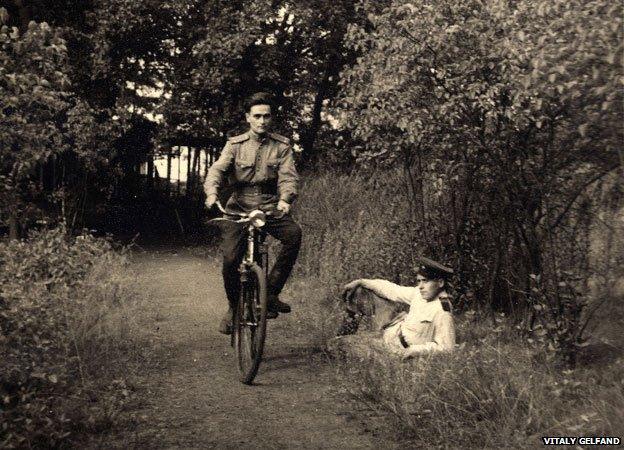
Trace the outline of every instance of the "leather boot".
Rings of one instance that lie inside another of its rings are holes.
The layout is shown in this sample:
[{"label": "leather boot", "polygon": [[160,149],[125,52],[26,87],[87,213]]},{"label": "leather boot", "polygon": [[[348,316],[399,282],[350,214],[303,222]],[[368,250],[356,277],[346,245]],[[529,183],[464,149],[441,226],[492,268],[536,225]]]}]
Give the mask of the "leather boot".
[{"label": "leather boot", "polygon": [[280,301],[278,295],[271,294],[268,298],[268,311],[272,311],[280,313],[288,313],[292,311],[290,305],[284,302]]}]

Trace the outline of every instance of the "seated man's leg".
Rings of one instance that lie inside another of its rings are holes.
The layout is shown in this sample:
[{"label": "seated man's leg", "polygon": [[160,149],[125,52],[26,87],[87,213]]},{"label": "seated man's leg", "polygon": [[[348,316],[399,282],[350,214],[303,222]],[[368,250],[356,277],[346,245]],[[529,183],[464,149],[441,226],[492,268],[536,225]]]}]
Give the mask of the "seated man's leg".
[{"label": "seated man's leg", "polygon": [[370,318],[374,315],[375,307],[374,294],[369,290],[359,287],[355,290],[348,292],[344,299],[345,303],[344,320],[338,332],[339,336],[354,334],[360,329],[360,324],[363,320],[365,323],[370,322]]},{"label": "seated man's leg", "polygon": [[269,307],[273,306],[278,312],[290,312],[290,307],[285,303],[279,301],[277,297],[282,290],[291,272],[297,258],[301,244],[302,236],[302,232],[300,226],[294,221],[290,215],[286,215],[280,219],[268,221],[266,229],[269,234],[281,242],[281,249],[271,270],[268,277],[268,281]]},{"label": "seated man's leg", "polygon": [[344,313],[342,323],[338,331],[338,336],[343,336],[355,334],[358,330],[361,316],[355,312],[348,309]]},{"label": "seated man's leg", "polygon": [[393,347],[386,345],[382,337],[384,327],[393,321],[404,308],[402,304],[390,301],[377,295],[368,289],[359,287],[352,291],[344,298],[346,308],[346,316],[340,329],[338,337],[330,339],[327,344],[328,351],[334,355],[367,359],[380,355],[397,352]]},{"label": "seated man's leg", "polygon": [[332,338],[327,343],[327,351],[333,356],[362,359],[369,359],[377,353],[381,353],[385,352],[383,342],[377,333],[360,333],[351,335],[344,335]]}]

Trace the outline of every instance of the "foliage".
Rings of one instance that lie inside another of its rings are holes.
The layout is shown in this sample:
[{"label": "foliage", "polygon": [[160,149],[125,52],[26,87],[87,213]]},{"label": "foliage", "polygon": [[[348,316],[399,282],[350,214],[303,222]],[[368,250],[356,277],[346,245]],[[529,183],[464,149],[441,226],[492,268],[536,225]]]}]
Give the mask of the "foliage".
[{"label": "foliage", "polygon": [[2,100],[0,132],[7,145],[2,156],[3,204],[1,221],[10,223],[13,237],[17,235],[15,222],[30,226],[33,218],[45,217],[53,221],[60,217],[71,226],[88,221],[85,213],[106,205],[114,194],[127,194],[126,184],[136,184],[138,178],[132,176],[153,149],[149,128],[136,116],[152,111],[157,99],[139,94],[156,86],[170,50],[164,34],[172,29],[169,2],[129,1],[83,2],[78,5],[68,2],[44,1],[34,3],[10,2],[1,14],[3,44],[1,56],[3,61]]},{"label": "foliage", "polygon": [[[25,105],[17,105],[12,122],[6,121],[6,131],[31,140],[13,147],[7,166],[29,144],[35,161],[24,165],[21,182],[11,181],[13,196],[5,202],[15,237],[17,220],[27,227],[33,218],[62,216],[70,226],[85,224],[93,213],[110,207],[112,198],[124,202],[134,198],[141,183],[137,167],[174,145],[189,145],[216,152],[222,147],[225,134],[234,131],[243,123],[242,102],[249,93],[262,89],[274,92],[279,105],[278,130],[294,137],[306,161],[315,158],[318,132],[328,128],[329,118],[323,113],[336,95],[340,69],[353,60],[355,54],[341,44],[349,22],[362,20],[351,2],[301,1],[205,2],[186,0],[181,2],[112,0],[74,3],[44,0],[33,3],[9,1],[1,16],[10,34],[22,39],[29,27],[42,27],[57,38],[58,45],[41,54],[47,71],[64,78],[62,87],[53,76],[46,76],[45,94],[58,99],[54,110],[39,104],[29,105],[33,116],[21,118]],[[31,57],[9,51],[5,58],[9,68],[14,66],[26,74]],[[24,95],[31,91],[33,80],[15,86]],[[44,132],[48,141],[34,141],[33,130]],[[10,176],[7,168],[2,176]]]},{"label": "foliage", "polygon": [[[573,146],[570,150],[585,150],[595,139],[606,139],[603,150],[580,161],[599,159],[616,150],[621,131],[614,127],[621,115],[621,108],[612,102],[620,95],[621,16],[617,5],[607,2],[550,2],[528,1],[511,4],[504,2],[461,4],[454,2],[409,2],[397,1],[377,15],[369,15],[374,30],[351,27],[348,39],[353,47],[370,50],[355,66],[344,74],[346,116],[350,120],[356,133],[367,141],[370,150],[383,150],[388,140],[397,147],[390,154],[397,158],[408,146],[430,152],[435,137],[437,153],[446,151],[448,156],[463,142],[469,153],[490,153],[499,149],[504,159],[517,157],[508,146],[525,144],[524,157],[530,157],[546,149],[530,148],[545,143],[542,133],[563,133],[557,138]],[[590,138],[587,134],[590,128],[603,130]],[[571,162],[578,162],[579,155],[572,151],[574,158]],[[474,155],[464,155],[468,164]]]},{"label": "foliage", "polygon": [[[366,1],[359,4],[368,13],[369,27],[351,26],[347,38],[349,45],[363,53],[356,64],[343,73],[344,110],[337,111],[356,137],[366,144],[352,149],[362,159],[375,164],[398,165],[405,173],[414,218],[423,224],[426,240],[450,260],[461,276],[458,286],[459,304],[465,304],[471,291],[483,305],[515,312],[530,328],[536,311],[529,311],[532,277],[541,277],[556,287],[566,272],[588,279],[587,242],[577,237],[587,235],[592,224],[587,218],[599,211],[605,179],[618,175],[622,136],[622,7],[607,1],[549,2],[540,0],[516,2],[395,1],[382,10]],[[441,228],[434,234],[427,230]]]},{"label": "foliage", "polygon": [[11,241],[0,246],[1,279],[0,302],[0,357],[3,362],[0,372],[0,414],[2,425],[0,432],[0,445],[4,448],[22,447],[37,448],[66,446],[80,438],[81,433],[102,431],[114,424],[120,411],[131,397],[130,378],[135,371],[139,358],[146,357],[146,338],[138,324],[138,316],[134,310],[136,299],[129,286],[129,281],[124,272],[124,257],[112,250],[111,243],[84,234],[70,239],[62,228],[33,233],[27,241]]},{"label": "foliage", "polygon": [[[399,169],[382,169],[362,171],[345,174],[334,172],[303,178],[300,195],[294,215],[304,230],[303,244],[295,270],[297,274],[311,280],[306,289],[329,310],[333,310],[342,285],[355,278],[384,278],[400,284],[410,285],[415,280],[416,257],[429,256],[453,266],[453,253],[447,253],[443,240],[453,237],[447,222],[441,220],[424,223],[414,218],[408,206],[410,192],[403,172]],[[493,274],[474,271],[455,275],[450,284],[456,311],[468,308],[488,312],[498,307],[506,311],[535,343],[545,348],[548,358],[574,365],[574,357],[585,344],[599,308],[608,308],[617,298],[617,284],[621,276],[622,240],[618,238],[617,226],[607,228],[595,221],[589,226],[584,224],[582,230],[591,230],[591,239],[586,243],[588,231],[564,234],[546,246],[546,261],[558,258],[551,265],[557,272],[529,278],[529,287],[514,294],[518,303],[505,309],[501,291],[489,292],[488,279]],[[323,342],[335,333],[339,319],[332,314],[310,325],[309,333],[317,336],[316,341]],[[479,262],[489,257],[489,244],[483,236],[495,236],[483,234],[480,242],[462,242],[463,250]],[[498,303],[486,304],[491,293]],[[585,269],[570,270],[565,267],[581,267]],[[467,290],[460,291],[463,282]],[[611,223],[617,224],[616,215]]]},{"label": "foliage", "polygon": [[26,32],[22,34],[17,27],[6,26],[6,10],[0,9],[0,108],[0,139],[3,143],[0,155],[0,202],[3,206],[0,210],[0,219],[7,221],[8,217],[18,215],[29,206],[29,202],[36,193],[38,187],[33,181],[33,175],[38,167],[65,149],[61,119],[68,106],[66,90],[68,84],[67,69],[67,48],[58,31],[54,30],[45,23],[39,24],[31,21]]},{"label": "foliage", "polygon": [[355,54],[344,47],[343,38],[349,23],[362,20],[350,1],[288,1],[212,2],[210,4],[189,0],[178,5],[178,18],[182,32],[173,37],[174,59],[169,76],[177,81],[164,89],[172,91],[170,97],[159,110],[164,115],[166,124],[162,139],[171,142],[196,142],[210,148],[220,149],[225,133],[235,133],[244,127],[243,102],[251,93],[262,90],[274,93],[277,105],[277,131],[291,135],[302,150],[302,161],[307,162],[323,149],[315,145],[320,132],[329,119],[324,113],[336,95],[341,69],[352,62]]},{"label": "foliage", "polygon": [[[552,357],[559,356],[566,363],[571,366],[575,365],[578,348],[584,345],[582,333],[585,329],[584,320],[582,313],[586,306],[587,297],[583,296],[579,289],[574,286],[579,280],[560,281],[557,287],[545,286],[540,277],[533,275],[532,280],[531,293],[529,297],[530,307],[534,309],[540,322],[532,325],[531,329],[537,342],[549,351],[545,355]],[[533,342],[533,338],[529,338],[529,342]]]}]

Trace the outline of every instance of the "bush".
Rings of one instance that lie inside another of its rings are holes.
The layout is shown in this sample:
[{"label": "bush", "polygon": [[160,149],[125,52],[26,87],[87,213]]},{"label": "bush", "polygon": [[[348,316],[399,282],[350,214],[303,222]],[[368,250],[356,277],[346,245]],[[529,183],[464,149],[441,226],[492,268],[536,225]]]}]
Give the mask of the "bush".
[{"label": "bush", "polygon": [[[609,298],[615,298],[617,280],[621,279],[621,250],[624,243],[618,236],[618,214],[608,205],[592,210],[601,217],[610,217],[608,230],[599,219],[578,228],[565,228],[566,233],[548,240],[543,247],[544,263],[541,275],[530,274],[526,280],[511,270],[516,261],[525,257],[520,254],[512,254],[514,260],[497,262],[500,270],[485,263],[495,252],[493,247],[498,241],[504,250],[508,248],[500,236],[494,237],[493,231],[471,226],[476,224],[469,220],[471,239],[458,238],[448,220],[449,211],[437,210],[438,219],[417,220],[418,212],[410,208],[409,182],[401,169],[377,168],[346,173],[332,172],[303,179],[295,216],[304,229],[303,245],[296,267],[297,273],[310,280],[315,301],[330,305],[334,303],[343,284],[355,278],[383,278],[401,284],[410,284],[415,278],[416,259],[420,256],[429,256],[455,268],[457,273],[450,283],[456,312],[468,308],[486,312],[497,311],[506,313],[545,346],[555,348],[554,358],[573,366],[577,351],[587,338],[588,321],[595,317],[596,308],[607,305]],[[323,326],[317,331],[324,334],[330,328]],[[608,184],[603,190],[606,194],[613,189]],[[507,266],[503,278],[502,265]]]},{"label": "bush", "polygon": [[[370,23],[350,26],[344,42],[361,54],[356,63],[342,72],[343,102],[336,114],[358,143],[349,148],[361,161],[403,169],[409,191],[401,203],[415,210],[422,236],[457,269],[458,306],[477,302],[485,308],[510,312],[530,330],[536,319],[549,322],[551,307],[567,316],[550,335],[549,342],[562,350],[562,360],[574,361],[571,352],[583,329],[581,316],[589,298],[561,296],[556,286],[579,277],[586,278],[597,266],[591,259],[591,236],[600,216],[621,207],[622,191],[610,180],[621,179],[622,91],[616,87],[621,82],[622,6],[605,0],[577,1],[462,2],[394,0],[380,6],[377,1],[360,3]],[[539,278],[546,291],[533,295],[533,278]]]},{"label": "bush", "polygon": [[125,271],[126,259],[124,255],[114,251],[110,242],[86,234],[69,238],[62,228],[33,233],[27,241],[12,241],[0,245],[0,262],[3,268],[0,278],[0,358],[3,362],[0,372],[0,415],[2,426],[0,433],[0,447],[52,447],[65,446],[82,438],[80,433],[106,430],[115,422],[117,414],[130,397],[129,377],[142,354],[146,338],[137,322],[140,315],[135,314],[138,299],[131,289],[130,280]]},{"label": "bush", "polygon": [[[541,435],[623,435],[624,417],[621,411],[623,365],[621,360],[603,367],[578,364],[574,370],[563,370],[559,362],[586,349],[578,346],[579,325],[587,319],[578,308],[586,300],[594,307],[617,299],[611,280],[617,280],[619,268],[613,256],[596,255],[585,274],[601,273],[595,292],[578,293],[581,282],[561,272],[559,278],[535,278],[528,295],[541,314],[533,323],[533,333],[527,334],[522,322],[486,307],[468,290],[463,314],[457,315],[457,338],[462,347],[456,354],[424,357],[407,364],[374,352],[372,360],[352,358],[336,361],[344,382],[355,398],[401,427],[400,441],[411,439],[414,447],[535,447]],[[297,325],[297,332],[316,348],[323,348],[327,340],[336,335],[341,319],[340,289],[343,284],[355,278],[383,278],[407,285],[413,280],[416,257],[422,253],[444,260],[440,249],[432,248],[423,235],[422,224],[413,218],[405,200],[404,179],[392,169],[350,174],[332,173],[304,179],[296,212],[297,218],[304,228],[303,246],[296,268],[298,276],[289,287],[306,299],[302,307],[306,319]],[[444,224],[433,223],[428,235],[443,234]],[[577,249],[570,241],[569,252],[558,255],[564,260]],[[622,313],[610,307],[608,315],[619,318]],[[602,325],[609,325],[610,318],[601,315]],[[613,241],[608,246],[619,249],[622,243]],[[559,252],[561,247],[554,245],[548,251]],[[480,276],[467,271],[466,279]],[[561,284],[567,276],[571,282]]]}]

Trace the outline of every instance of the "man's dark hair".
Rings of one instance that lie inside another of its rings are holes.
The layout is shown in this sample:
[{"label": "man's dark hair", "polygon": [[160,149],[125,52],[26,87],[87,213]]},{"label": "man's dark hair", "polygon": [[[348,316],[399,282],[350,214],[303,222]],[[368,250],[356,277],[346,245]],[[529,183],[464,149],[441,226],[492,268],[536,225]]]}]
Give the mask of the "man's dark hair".
[{"label": "man's dark hair", "polygon": [[256,105],[269,105],[273,111],[274,107],[273,97],[269,93],[263,92],[257,92],[252,95],[246,100],[245,105],[245,112],[250,112],[251,108]]}]

